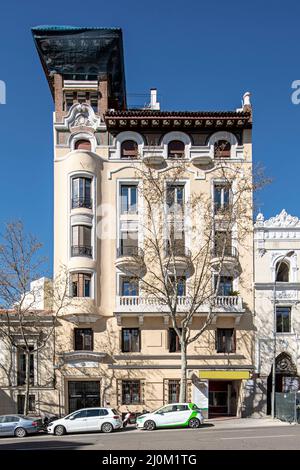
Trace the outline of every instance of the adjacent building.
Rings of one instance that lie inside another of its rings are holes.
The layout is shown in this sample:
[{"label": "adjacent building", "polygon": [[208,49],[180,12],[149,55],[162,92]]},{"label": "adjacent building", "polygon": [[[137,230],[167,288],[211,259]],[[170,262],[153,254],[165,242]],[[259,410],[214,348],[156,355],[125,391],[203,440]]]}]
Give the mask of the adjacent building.
[{"label": "adjacent building", "polygon": [[299,336],[300,332],[299,317],[299,297],[300,283],[299,270],[300,240],[300,219],[290,215],[283,209],[281,213],[269,219],[265,219],[262,213],[258,214],[254,227],[255,259],[255,317],[256,347],[255,362],[257,378],[255,384],[254,400],[252,405],[254,414],[264,415],[271,414],[272,370],[274,363],[276,376],[275,385],[275,392],[299,391]]}]

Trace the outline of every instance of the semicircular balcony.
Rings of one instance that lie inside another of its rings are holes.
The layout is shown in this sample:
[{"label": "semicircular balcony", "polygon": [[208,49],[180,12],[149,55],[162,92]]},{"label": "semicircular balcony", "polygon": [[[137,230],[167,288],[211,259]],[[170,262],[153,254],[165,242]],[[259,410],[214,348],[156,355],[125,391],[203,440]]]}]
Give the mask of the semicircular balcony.
[{"label": "semicircular balcony", "polygon": [[127,246],[125,245],[117,248],[117,252],[115,264],[116,268],[117,268],[125,272],[132,273],[137,273],[145,269],[144,258],[144,252],[140,247],[136,246]]},{"label": "semicircular balcony", "polygon": [[164,258],[164,268],[172,272],[175,268],[177,272],[182,273],[187,271],[191,268],[192,264],[191,257],[191,252],[189,248],[183,244],[179,243],[172,246],[167,245],[165,249]]},{"label": "semicircular balcony", "polygon": [[163,155],[163,149],[159,147],[156,148],[152,147],[146,147],[146,145],[143,149],[142,159],[143,163],[147,164],[148,165],[160,165],[164,163],[165,159]]},{"label": "semicircular balcony", "polygon": [[219,247],[215,247],[213,250],[211,260],[210,262],[212,267],[218,270],[221,264],[223,268],[229,271],[236,271],[239,265],[239,260],[238,251],[236,247],[230,246],[226,246],[225,248]]},{"label": "semicircular balcony", "polygon": [[209,165],[213,162],[213,158],[212,153],[209,147],[195,147],[195,146],[191,148],[190,153],[190,160],[194,165],[199,166],[205,166]]}]

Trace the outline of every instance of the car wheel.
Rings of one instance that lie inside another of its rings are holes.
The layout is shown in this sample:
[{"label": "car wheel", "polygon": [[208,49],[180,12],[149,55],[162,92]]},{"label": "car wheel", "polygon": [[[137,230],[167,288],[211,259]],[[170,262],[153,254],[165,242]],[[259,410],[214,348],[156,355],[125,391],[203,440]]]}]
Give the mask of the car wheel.
[{"label": "car wheel", "polygon": [[66,432],[66,430],[64,426],[60,425],[59,425],[57,426],[56,426],[54,430],[54,434],[57,436],[61,436],[65,434]]},{"label": "car wheel", "polygon": [[20,427],[16,429],[15,432],[15,436],[21,438],[25,437],[27,434],[26,430],[24,428]]},{"label": "car wheel", "polygon": [[189,421],[189,427],[192,428],[199,428],[201,423],[200,424],[200,420],[197,418],[191,418]]},{"label": "car wheel", "polygon": [[145,422],[144,427],[145,430],[149,430],[150,431],[155,430],[156,426],[154,421],[150,420],[149,420]]},{"label": "car wheel", "polygon": [[111,433],[113,430],[113,426],[112,424],[107,422],[108,423],[104,423],[101,428],[101,431],[105,433]]}]

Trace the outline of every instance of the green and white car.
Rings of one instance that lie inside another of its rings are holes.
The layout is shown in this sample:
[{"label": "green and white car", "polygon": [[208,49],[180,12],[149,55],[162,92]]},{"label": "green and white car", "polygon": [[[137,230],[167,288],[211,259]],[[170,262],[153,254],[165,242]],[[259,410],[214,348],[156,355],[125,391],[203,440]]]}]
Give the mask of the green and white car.
[{"label": "green and white car", "polygon": [[198,406],[193,403],[175,403],[164,406],[153,412],[144,414],[138,417],[136,422],[136,426],[138,429],[153,430],[157,428],[177,427],[192,428],[199,428],[203,424],[204,420],[202,413]]}]

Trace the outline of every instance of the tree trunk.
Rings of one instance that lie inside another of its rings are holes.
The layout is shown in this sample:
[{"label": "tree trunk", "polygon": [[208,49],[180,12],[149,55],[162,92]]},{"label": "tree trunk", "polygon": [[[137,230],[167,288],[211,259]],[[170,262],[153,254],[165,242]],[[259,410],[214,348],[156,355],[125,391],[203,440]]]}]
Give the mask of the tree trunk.
[{"label": "tree trunk", "polygon": [[182,339],[181,344],[181,372],[180,387],[180,391],[179,402],[182,403],[186,402],[187,388],[187,347],[185,339]]},{"label": "tree trunk", "polygon": [[26,365],[25,384],[25,391],[24,410],[24,414],[25,416],[28,415],[29,409],[29,403],[30,383],[30,351],[26,350]]}]

